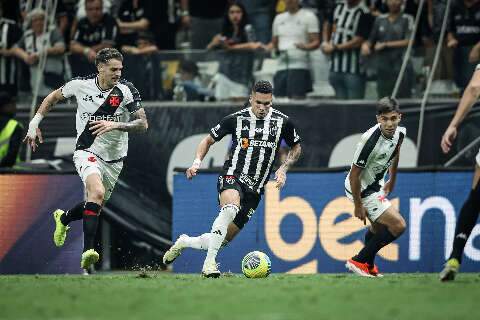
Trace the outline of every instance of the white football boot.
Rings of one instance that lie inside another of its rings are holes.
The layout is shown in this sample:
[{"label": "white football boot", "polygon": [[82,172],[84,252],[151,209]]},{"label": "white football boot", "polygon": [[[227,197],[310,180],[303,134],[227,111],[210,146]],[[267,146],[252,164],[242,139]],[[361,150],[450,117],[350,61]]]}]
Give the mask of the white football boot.
[{"label": "white football boot", "polygon": [[183,234],[179,236],[179,237],[169,250],[164,254],[163,259],[163,263],[166,265],[173,263],[176,258],[180,255],[185,247],[184,239],[189,236]]},{"label": "white football boot", "polygon": [[202,270],[202,276],[208,278],[218,278],[220,275],[221,274],[219,270],[218,269],[218,264],[214,261],[216,260],[205,260]]}]

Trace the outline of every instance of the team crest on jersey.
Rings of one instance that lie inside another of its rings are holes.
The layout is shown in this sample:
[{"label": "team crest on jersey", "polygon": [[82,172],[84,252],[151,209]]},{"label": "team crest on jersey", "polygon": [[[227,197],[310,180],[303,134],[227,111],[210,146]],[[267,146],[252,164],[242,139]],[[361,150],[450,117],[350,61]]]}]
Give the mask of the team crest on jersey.
[{"label": "team crest on jersey", "polygon": [[90,162],[96,162],[96,158],[94,156],[90,156],[86,159]]},{"label": "team crest on jersey", "polygon": [[271,126],[269,132],[270,130],[269,134],[272,136],[276,136],[277,135],[278,127],[276,126]]},{"label": "team crest on jersey", "polygon": [[114,107],[118,107],[120,105],[121,101],[121,97],[117,95],[111,95],[109,99],[109,102],[110,106]]},{"label": "team crest on jersey", "polygon": [[235,183],[235,176],[224,176],[224,179],[226,183],[231,185]]},{"label": "team crest on jersey", "polygon": [[243,149],[247,149],[249,146],[249,139],[247,138],[242,138],[241,141],[241,146]]}]

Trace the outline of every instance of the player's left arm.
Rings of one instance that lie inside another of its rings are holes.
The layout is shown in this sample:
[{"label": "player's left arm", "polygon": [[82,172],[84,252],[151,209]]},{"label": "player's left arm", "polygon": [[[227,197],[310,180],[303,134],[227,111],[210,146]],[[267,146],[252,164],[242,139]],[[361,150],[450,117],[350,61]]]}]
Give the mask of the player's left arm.
[{"label": "player's left arm", "polygon": [[283,136],[288,146],[290,146],[290,149],[285,160],[279,168],[275,173],[276,186],[279,190],[281,188],[285,185],[286,179],[286,173],[294,163],[296,163],[301,155],[302,149],[300,144],[301,140],[300,136],[298,135],[294,126],[290,119],[288,119],[285,126]]},{"label": "player's left arm", "polygon": [[385,184],[383,189],[384,189],[385,196],[388,196],[393,191],[396,181],[397,174],[400,155],[400,150],[401,144],[399,144],[396,156],[395,156],[389,169],[389,179]]},{"label": "player's left arm", "polygon": [[90,129],[93,135],[100,135],[113,130],[118,130],[126,132],[135,133],[142,133],[147,131],[148,127],[148,122],[144,108],[140,108],[132,114],[133,120],[129,122],[116,122],[103,120],[97,121],[92,121],[91,124]]}]

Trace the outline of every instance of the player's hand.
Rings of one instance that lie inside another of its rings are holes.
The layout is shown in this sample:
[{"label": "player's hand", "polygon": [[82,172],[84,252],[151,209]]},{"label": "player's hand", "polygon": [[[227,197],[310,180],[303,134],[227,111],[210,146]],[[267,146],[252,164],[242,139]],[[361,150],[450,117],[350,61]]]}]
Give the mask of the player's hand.
[{"label": "player's hand", "polygon": [[355,205],[354,214],[358,219],[362,220],[365,225],[366,223],[366,216],[367,216],[365,207],[364,206],[360,204],[361,205]]},{"label": "player's hand", "polygon": [[471,63],[475,63],[480,60],[480,47],[479,49],[476,45],[470,52],[468,61]]},{"label": "player's hand", "polygon": [[41,131],[39,128],[36,128],[36,130],[31,129],[28,130],[27,134],[23,140],[23,142],[30,146],[31,147],[33,152],[35,152],[37,147],[38,147],[36,139],[38,138],[39,143],[43,143],[43,139]]},{"label": "player's hand", "polygon": [[193,177],[197,175],[198,167],[193,166],[189,168],[186,171],[186,175],[187,179],[191,180]]},{"label": "player's hand", "polygon": [[325,54],[329,55],[330,54],[334,51],[334,47],[332,43],[330,42],[324,42],[323,44],[322,42],[321,48],[324,53]]},{"label": "player's hand", "polygon": [[374,47],[375,51],[380,51],[386,48],[386,44],[383,42],[377,42]]},{"label": "player's hand", "polygon": [[371,54],[370,46],[366,43],[363,43],[361,47],[361,53],[362,55],[367,56]]},{"label": "player's hand", "polygon": [[447,41],[447,47],[450,48],[454,48],[458,46],[458,40],[454,38],[453,38]]},{"label": "player's hand", "polygon": [[276,189],[280,189],[285,185],[286,179],[286,173],[282,166],[275,172]]},{"label": "player's hand", "polygon": [[454,141],[457,135],[457,131],[456,127],[453,127],[449,126],[446,130],[442,137],[441,144],[442,151],[445,153],[447,153],[449,152]]},{"label": "player's hand", "polygon": [[386,198],[391,192],[393,192],[393,188],[394,188],[393,184],[391,180],[388,180],[385,184],[383,188],[383,190]]},{"label": "player's hand", "polygon": [[116,129],[118,128],[118,124],[116,122],[103,120],[98,120],[100,121],[94,121],[90,122],[90,126],[89,129],[92,133],[93,135],[97,136]]}]

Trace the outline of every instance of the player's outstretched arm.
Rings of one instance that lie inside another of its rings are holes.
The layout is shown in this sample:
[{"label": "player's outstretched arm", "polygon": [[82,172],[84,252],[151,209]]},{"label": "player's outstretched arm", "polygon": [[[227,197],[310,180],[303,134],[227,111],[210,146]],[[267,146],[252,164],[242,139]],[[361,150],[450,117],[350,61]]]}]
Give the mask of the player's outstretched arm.
[{"label": "player's outstretched arm", "polygon": [[208,135],[201,141],[197,147],[196,152],[196,156],[191,167],[186,170],[186,175],[188,179],[192,179],[197,173],[202,161],[212,145],[216,142],[215,141],[210,135]]},{"label": "player's outstretched arm", "polygon": [[141,133],[146,132],[148,128],[148,123],[144,108],[140,108],[140,109],[133,113],[132,116],[135,119],[127,123],[123,122],[117,122],[102,120],[96,121],[92,121],[89,129],[91,130],[93,135],[100,135],[113,130],[118,130],[126,132],[135,133],[133,132]]},{"label": "player's outstretched arm", "polygon": [[301,154],[301,147],[300,143],[297,143],[290,149],[285,160],[276,172],[275,174],[276,186],[279,190],[281,188],[285,185],[286,179],[286,173],[293,164],[297,162]]},{"label": "player's outstretched arm", "polygon": [[35,153],[37,146],[37,138],[40,143],[43,143],[43,140],[41,130],[39,129],[39,125],[42,120],[55,104],[64,99],[60,88],[50,93],[42,102],[37,112],[30,122],[27,133],[23,141],[23,142],[28,144],[32,149]]},{"label": "player's outstretched arm", "polygon": [[457,133],[457,129],[468,113],[480,95],[480,69],[477,69],[474,73],[461,99],[455,114],[451,122],[445,132],[442,138],[441,143],[441,147],[444,153],[448,153],[456,137]]},{"label": "player's outstretched arm", "polygon": [[359,167],[354,164],[352,164],[349,177],[350,184],[352,195],[354,202],[354,215],[361,220],[366,224],[366,211],[362,203],[361,198],[361,188],[360,175],[363,169],[363,168]]}]

